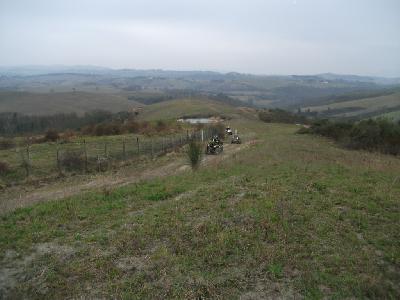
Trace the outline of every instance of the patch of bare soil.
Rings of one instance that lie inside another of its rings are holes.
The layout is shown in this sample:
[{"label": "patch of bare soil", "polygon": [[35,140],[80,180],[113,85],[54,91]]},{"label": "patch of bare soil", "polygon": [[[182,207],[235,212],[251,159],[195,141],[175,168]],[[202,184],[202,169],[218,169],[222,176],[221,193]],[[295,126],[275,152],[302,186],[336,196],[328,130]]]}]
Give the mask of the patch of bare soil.
[{"label": "patch of bare soil", "polygon": [[19,282],[28,280],[34,282],[44,293],[47,288],[43,283],[43,277],[48,270],[46,267],[41,269],[33,268],[34,262],[45,255],[52,255],[58,257],[56,259],[65,260],[72,256],[76,251],[71,247],[59,245],[55,243],[42,243],[35,245],[30,254],[22,257],[16,252],[12,250],[8,250],[0,264],[0,299],[8,298],[10,291],[14,290]]},{"label": "patch of bare soil", "polygon": [[278,299],[303,299],[303,297],[292,288],[290,283],[283,280],[277,282],[266,279],[262,280],[256,280],[254,287],[252,290],[246,292],[239,296],[239,299],[244,300],[269,299],[273,300]]},{"label": "patch of bare soil", "polygon": [[128,256],[130,257],[125,257],[118,259],[115,263],[116,267],[121,270],[125,272],[129,272],[140,271],[144,270],[148,267],[149,263],[149,256],[142,256],[138,257],[134,256]]}]

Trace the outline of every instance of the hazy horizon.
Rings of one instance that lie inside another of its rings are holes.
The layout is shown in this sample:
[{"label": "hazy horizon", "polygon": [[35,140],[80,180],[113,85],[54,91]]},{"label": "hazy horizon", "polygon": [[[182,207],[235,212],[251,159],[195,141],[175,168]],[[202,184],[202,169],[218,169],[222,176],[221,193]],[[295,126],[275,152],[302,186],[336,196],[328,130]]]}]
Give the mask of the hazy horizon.
[{"label": "hazy horizon", "polygon": [[301,0],[240,1],[214,0],[193,1],[173,0],[128,1],[120,0],[109,2],[104,0],[62,1],[40,0],[36,1],[4,0],[0,4],[0,66],[6,67],[31,66],[99,66],[116,69],[199,71],[234,72],[263,75],[297,75],[329,73],[369,76],[400,77],[400,2],[395,0],[376,1],[372,0],[329,0],[323,1]]},{"label": "hazy horizon", "polygon": [[292,73],[261,73],[241,72],[234,70],[223,71],[206,69],[186,69],[182,70],[174,69],[152,68],[147,69],[137,68],[126,68],[122,67],[120,68],[110,67],[98,65],[65,65],[61,64],[45,65],[0,65],[0,68],[8,69],[12,69],[14,68],[18,69],[31,68],[47,68],[52,69],[50,68],[58,69],[56,68],[75,69],[106,69],[114,71],[130,70],[137,71],[152,71],[175,72],[213,72],[223,74],[236,73],[244,75],[265,76],[314,76],[330,74],[334,75],[343,76],[349,76],[372,77],[380,78],[395,79],[400,78],[400,76],[392,76],[370,75],[361,74],[353,73],[337,73],[333,72],[307,73],[300,74]]}]

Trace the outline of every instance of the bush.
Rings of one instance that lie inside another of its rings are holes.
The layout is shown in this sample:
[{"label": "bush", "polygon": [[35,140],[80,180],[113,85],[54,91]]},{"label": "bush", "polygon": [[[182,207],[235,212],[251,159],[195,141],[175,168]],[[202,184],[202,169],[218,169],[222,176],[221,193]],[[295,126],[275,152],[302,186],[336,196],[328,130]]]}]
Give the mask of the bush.
[{"label": "bush", "polygon": [[95,129],[96,126],[92,124],[91,125],[85,126],[79,131],[84,135],[94,135]]},{"label": "bush", "polygon": [[60,165],[65,169],[68,171],[79,171],[84,169],[85,163],[85,159],[83,155],[83,153],[76,151],[66,151],[61,157],[60,161]]},{"label": "bush", "polygon": [[0,162],[0,175],[4,175],[10,172],[11,170],[11,169],[8,163],[1,161]]},{"label": "bush", "polygon": [[166,125],[165,121],[159,120],[156,123],[156,131],[160,132],[166,130],[167,128],[167,123]]},{"label": "bush", "polygon": [[396,155],[400,154],[400,125],[385,119],[376,120],[370,119],[357,122],[334,122],[327,120],[321,120],[314,122],[312,126],[307,130],[299,130],[299,133],[312,133],[332,138],[339,142],[346,147],[353,149],[363,149],[371,151],[379,151],[384,153]]},{"label": "bush", "polygon": [[140,129],[140,125],[139,123],[134,121],[131,121],[127,123],[124,126],[124,130],[130,133],[138,133]]},{"label": "bush", "polygon": [[81,133],[85,135],[105,136],[106,135],[117,135],[125,133],[134,133],[138,134],[151,135],[162,132],[168,132],[170,133],[175,131],[181,129],[177,124],[170,123],[160,120],[154,123],[151,123],[147,121],[143,121],[139,122],[134,120],[127,120],[122,122],[121,120],[117,120],[110,122],[104,122],[96,125],[92,125],[86,126],[81,129]]},{"label": "bush", "polygon": [[395,155],[400,154],[400,126],[386,120],[371,120],[362,121],[353,127],[350,133],[350,141],[348,146],[351,148],[357,149],[378,150],[384,153],[393,154]]},{"label": "bush", "polygon": [[44,138],[44,142],[56,142],[60,137],[57,131],[53,129],[49,129],[45,134]]},{"label": "bush", "polygon": [[13,139],[5,138],[0,138],[0,150],[5,150],[10,149],[15,147],[16,145]]},{"label": "bush", "polygon": [[316,134],[332,138],[338,141],[343,139],[348,136],[353,127],[353,124],[348,122],[333,122],[326,120],[319,120],[321,121],[316,121],[311,128],[312,131]]},{"label": "bush", "polygon": [[76,133],[72,130],[66,130],[65,132],[60,135],[60,140],[58,141],[62,144],[69,143],[72,139],[72,138],[76,136]]},{"label": "bush", "polygon": [[191,140],[188,146],[187,154],[191,165],[193,170],[197,169],[201,160],[202,148],[201,144],[193,140]]},{"label": "bush", "polygon": [[310,121],[304,116],[297,114],[292,113],[281,109],[267,109],[269,110],[264,110],[260,111],[258,115],[260,120],[261,120],[268,123],[289,123],[287,124],[302,123],[306,124]]},{"label": "bush", "polygon": [[297,134],[308,134],[312,133],[310,128],[305,127],[301,127],[297,132]]},{"label": "bush", "polygon": [[209,127],[211,131],[212,136],[217,135],[218,135],[220,139],[224,139],[225,137],[225,126],[221,123],[218,123],[214,124]]}]

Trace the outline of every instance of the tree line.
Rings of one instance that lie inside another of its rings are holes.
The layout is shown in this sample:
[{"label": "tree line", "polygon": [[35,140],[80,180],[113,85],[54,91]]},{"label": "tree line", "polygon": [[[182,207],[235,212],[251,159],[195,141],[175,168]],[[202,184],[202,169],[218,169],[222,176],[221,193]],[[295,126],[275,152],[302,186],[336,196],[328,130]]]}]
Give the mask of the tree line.
[{"label": "tree line", "polygon": [[116,122],[120,123],[129,120],[133,120],[137,114],[133,112],[125,112],[113,113],[101,110],[94,110],[96,111],[87,112],[83,115],[80,116],[75,113],[62,113],[51,115],[44,115],[40,116],[34,115],[28,115],[11,112],[0,113],[0,135],[9,136],[29,134],[36,134],[45,132],[50,129],[60,131],[64,131],[68,129],[74,130],[78,130],[86,126],[98,124],[106,122]]}]

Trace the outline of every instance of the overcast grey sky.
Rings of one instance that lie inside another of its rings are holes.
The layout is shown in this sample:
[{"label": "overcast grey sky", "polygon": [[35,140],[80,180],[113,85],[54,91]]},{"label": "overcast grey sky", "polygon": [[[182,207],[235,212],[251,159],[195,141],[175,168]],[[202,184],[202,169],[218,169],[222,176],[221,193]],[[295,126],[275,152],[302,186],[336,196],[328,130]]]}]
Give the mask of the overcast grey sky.
[{"label": "overcast grey sky", "polygon": [[0,65],[96,65],[117,68],[196,70],[234,71],[250,73],[275,74],[306,74],[326,72],[347,73],[366,75],[400,76],[400,0],[108,0],[0,0]]}]

